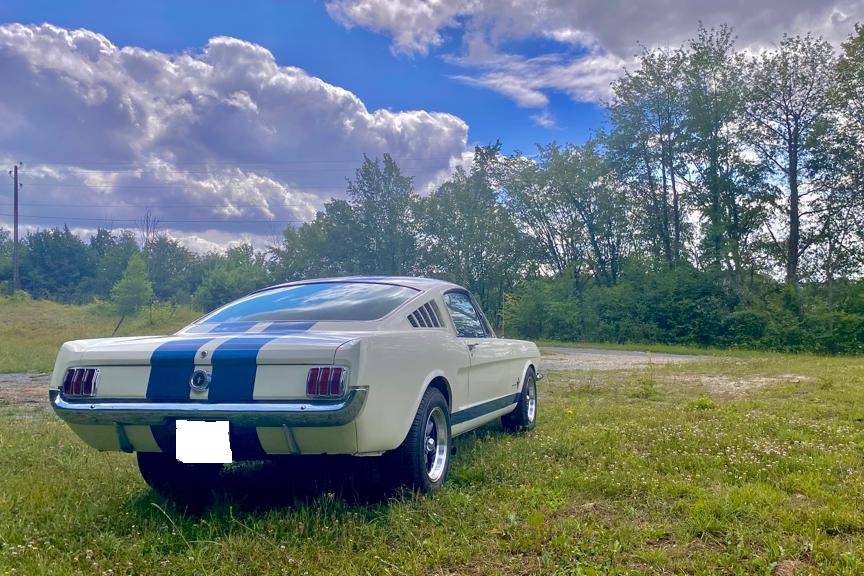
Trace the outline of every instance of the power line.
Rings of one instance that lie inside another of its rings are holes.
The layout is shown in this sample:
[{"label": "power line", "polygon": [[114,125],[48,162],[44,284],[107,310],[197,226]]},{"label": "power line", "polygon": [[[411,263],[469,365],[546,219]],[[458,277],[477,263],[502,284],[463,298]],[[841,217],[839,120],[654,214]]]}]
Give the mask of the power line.
[{"label": "power line", "polygon": [[[112,208],[145,208],[188,207],[229,208],[238,207],[264,207],[259,203],[245,202],[217,204],[205,202],[187,203],[167,203],[155,202],[147,204],[130,204],[126,203],[106,204],[70,203],[44,202],[28,202],[19,204],[23,207],[37,207],[41,206],[60,207]],[[308,208],[311,206],[304,204],[285,204],[267,203],[266,208]]]},{"label": "power line", "polygon": [[[93,189],[110,189],[133,190],[137,189],[148,190],[162,190],[174,192],[192,192],[201,190],[193,190],[187,186],[179,187],[170,183],[126,183],[114,184],[60,183],[42,183],[40,182],[36,185],[43,185],[43,189],[62,188]],[[298,189],[294,190],[289,190],[289,192],[302,192],[305,190],[330,190],[334,191],[343,189],[342,187],[334,185],[318,184],[291,184]]]},{"label": "power line", "polygon": [[[232,223],[236,224],[257,223],[302,223],[308,221],[301,219],[248,219],[242,218],[232,219],[228,218],[216,219],[163,219],[159,218],[159,223]],[[35,220],[58,220],[81,221],[104,222],[108,221],[115,222],[122,222],[139,223],[141,218],[117,218],[109,217],[99,218],[64,216],[36,215],[28,215],[24,218]],[[12,216],[12,214],[4,213],[0,213],[0,216]]]},{"label": "power line", "polygon": [[[218,160],[214,159],[209,160],[189,161],[178,160],[172,161],[165,161],[164,165],[179,166],[218,166],[222,165],[235,166],[272,166],[293,165],[326,164],[355,164],[364,162],[362,155],[361,157],[336,159],[332,158],[322,159],[309,159],[266,161],[241,161],[225,159]],[[82,165],[145,167],[149,165],[147,159],[142,159],[135,161],[124,162],[89,160],[73,163],[67,161],[51,162],[45,162],[38,165],[42,166],[49,166],[78,167]],[[423,157],[401,156],[390,156],[395,162],[423,162],[427,163],[449,161],[459,156],[456,155],[449,155],[445,156],[427,156]],[[367,156],[371,159],[383,160],[383,156]]]}]

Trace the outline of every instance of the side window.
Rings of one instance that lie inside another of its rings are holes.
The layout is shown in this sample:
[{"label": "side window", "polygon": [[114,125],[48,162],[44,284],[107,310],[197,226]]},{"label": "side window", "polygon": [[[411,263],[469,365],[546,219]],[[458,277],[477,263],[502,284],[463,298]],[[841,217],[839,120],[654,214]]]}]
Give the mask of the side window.
[{"label": "side window", "polygon": [[474,307],[470,299],[466,294],[458,292],[452,292],[444,295],[444,300],[457,331],[458,337],[479,338],[486,338],[487,334],[477,312]]}]

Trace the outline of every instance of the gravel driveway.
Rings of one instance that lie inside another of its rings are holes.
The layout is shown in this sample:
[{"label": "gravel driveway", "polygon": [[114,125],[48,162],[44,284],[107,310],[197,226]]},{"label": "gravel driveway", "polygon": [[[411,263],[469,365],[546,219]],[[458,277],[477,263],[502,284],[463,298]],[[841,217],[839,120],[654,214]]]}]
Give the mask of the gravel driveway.
[{"label": "gravel driveway", "polygon": [[50,374],[0,374],[0,407],[9,406],[17,406],[21,407],[32,406],[48,406],[48,391],[50,380]]},{"label": "gravel driveway", "polygon": [[583,370],[611,370],[644,368],[650,364],[659,365],[697,361],[711,358],[707,356],[673,354],[620,350],[568,347],[541,347],[542,359],[541,365],[544,370],[556,371]]}]

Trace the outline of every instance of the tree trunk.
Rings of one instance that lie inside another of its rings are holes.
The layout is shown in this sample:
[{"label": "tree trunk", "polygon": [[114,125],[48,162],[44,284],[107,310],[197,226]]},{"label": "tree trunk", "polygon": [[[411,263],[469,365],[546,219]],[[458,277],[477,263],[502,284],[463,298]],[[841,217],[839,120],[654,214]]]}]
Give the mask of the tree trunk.
[{"label": "tree trunk", "polygon": [[667,265],[670,270],[674,265],[674,256],[672,252],[669,216],[668,183],[667,177],[666,148],[665,142],[661,144],[661,169],[662,181],[661,216],[662,214],[661,229],[662,239]]},{"label": "tree trunk", "polygon": [[792,142],[789,148],[788,180],[790,197],[789,202],[789,234],[787,244],[786,282],[791,285],[798,284],[798,271],[800,248],[800,214],[798,180],[798,151],[797,142]]}]

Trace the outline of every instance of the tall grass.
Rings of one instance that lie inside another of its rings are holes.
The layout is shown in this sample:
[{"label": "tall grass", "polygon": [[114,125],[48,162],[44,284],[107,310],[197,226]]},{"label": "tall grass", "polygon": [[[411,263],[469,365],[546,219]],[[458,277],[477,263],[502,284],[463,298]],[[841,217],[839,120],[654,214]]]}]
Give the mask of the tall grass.
[{"label": "tall grass", "polygon": [[[0,297],[0,373],[17,372],[47,372],[52,369],[57,351],[63,342],[76,339],[106,337],[111,335],[120,319],[109,304],[99,303],[84,306],[66,305],[19,296],[11,297]],[[162,305],[146,309],[136,317],[125,319],[117,332],[118,336],[172,333],[192,321],[199,314],[187,308]]]},{"label": "tall grass", "polygon": [[[378,502],[357,502],[327,487],[299,492],[311,473],[306,469],[267,466],[229,471],[216,504],[199,516],[184,514],[152,494],[140,480],[131,455],[98,453],[85,448],[58,420],[43,411],[0,410],[0,574],[201,574],[374,575],[791,574],[855,575],[864,573],[864,362],[860,359],[757,355],[751,358],[721,359],[616,372],[549,372],[541,383],[538,428],[531,434],[509,435],[496,424],[459,439],[452,474],[444,490],[427,498],[404,494]],[[345,467],[333,467],[329,476],[343,477]]]}]

